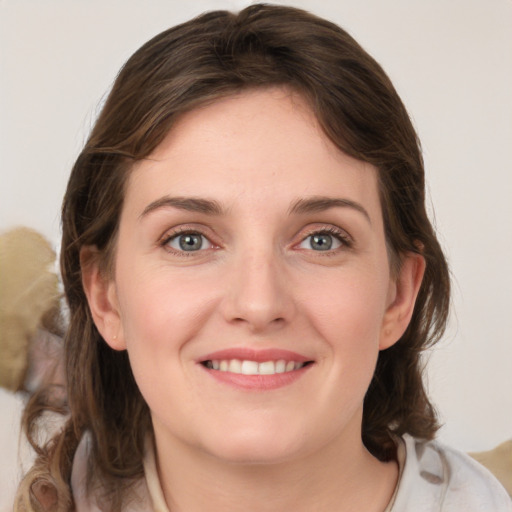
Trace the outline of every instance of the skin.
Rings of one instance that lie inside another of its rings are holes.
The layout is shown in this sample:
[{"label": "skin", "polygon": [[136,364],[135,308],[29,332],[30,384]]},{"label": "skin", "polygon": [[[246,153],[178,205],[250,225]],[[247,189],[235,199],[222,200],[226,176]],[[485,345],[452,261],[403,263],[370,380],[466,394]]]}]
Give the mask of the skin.
[{"label": "skin", "polygon": [[[342,153],[324,136],[312,112],[300,97],[281,88],[245,92],[185,114],[149,159],[136,163],[129,179],[120,225],[113,278],[103,277],[93,257],[95,248],[83,249],[84,271],[84,285],[96,324],[107,343],[117,350],[127,350],[138,385],[152,413],[159,474],[166,501],[173,511],[217,510],[300,511],[384,510],[397,483],[397,463],[381,463],[366,450],[361,440],[362,403],[380,352],[398,341],[408,324],[425,267],[419,255],[404,255],[399,276],[390,274],[375,168]],[[247,389],[217,381],[199,362],[210,352],[238,347],[254,349],[286,349],[304,356],[312,362],[299,378],[275,389]],[[168,197],[213,200],[219,212],[193,211]],[[203,234],[201,249],[187,252],[180,249],[179,232]],[[297,205],[321,197],[343,201],[334,206],[303,211]],[[334,245],[329,251],[320,250],[311,237],[315,232]]]}]

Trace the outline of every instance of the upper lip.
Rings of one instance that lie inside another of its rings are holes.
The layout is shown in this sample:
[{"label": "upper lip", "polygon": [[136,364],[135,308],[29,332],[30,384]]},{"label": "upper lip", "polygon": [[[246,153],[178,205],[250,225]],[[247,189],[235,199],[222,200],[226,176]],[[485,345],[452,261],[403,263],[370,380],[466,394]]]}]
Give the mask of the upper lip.
[{"label": "upper lip", "polygon": [[274,348],[270,349],[254,349],[247,347],[241,347],[239,348],[232,348],[216,351],[205,355],[198,359],[197,362],[202,363],[206,361],[223,360],[230,360],[234,359],[243,360],[248,360],[257,362],[276,361],[281,360],[299,362],[304,363],[308,361],[312,361],[312,359],[298,353],[288,350]]}]

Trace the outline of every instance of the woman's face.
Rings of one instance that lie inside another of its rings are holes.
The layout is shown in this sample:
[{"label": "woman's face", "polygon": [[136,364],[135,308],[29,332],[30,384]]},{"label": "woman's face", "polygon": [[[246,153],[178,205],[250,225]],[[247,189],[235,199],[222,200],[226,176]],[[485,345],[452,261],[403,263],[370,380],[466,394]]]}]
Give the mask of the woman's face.
[{"label": "woman's face", "polygon": [[[136,165],[129,180],[120,223],[114,277],[99,294],[88,293],[96,321],[106,340],[116,349],[127,349],[138,385],[151,411],[158,447],[193,449],[229,461],[262,463],[287,460],[340,443],[360,443],[363,398],[371,380],[379,350],[392,344],[402,334],[407,322],[397,320],[405,311],[400,284],[390,274],[375,168],[341,153],[323,134],[308,106],[299,96],[278,88],[243,93],[186,114],[151,156]],[[418,268],[405,263],[402,268]]]}]

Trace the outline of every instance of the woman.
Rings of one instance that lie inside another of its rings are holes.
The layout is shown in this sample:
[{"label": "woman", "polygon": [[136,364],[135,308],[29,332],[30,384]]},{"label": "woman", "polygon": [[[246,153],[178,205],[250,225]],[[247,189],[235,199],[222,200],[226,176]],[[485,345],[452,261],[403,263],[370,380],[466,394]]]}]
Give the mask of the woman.
[{"label": "woman", "polygon": [[339,27],[302,11],[284,7],[254,5],[235,15],[223,11],[209,13],[158,35],[135,53],[122,69],[88,141],[74,167],[63,204],[62,274],[71,314],[66,350],[70,418],[63,431],[54,438],[20,488],[18,509],[28,509],[37,502],[56,510],[233,510],[398,511],[414,509],[419,501],[428,510],[510,510],[500,485],[468,458],[432,442],[438,423],[422,384],[420,352],[441,337],[448,313],[449,281],[447,265],[425,211],[423,164],[417,138],[403,105],[381,67]]}]

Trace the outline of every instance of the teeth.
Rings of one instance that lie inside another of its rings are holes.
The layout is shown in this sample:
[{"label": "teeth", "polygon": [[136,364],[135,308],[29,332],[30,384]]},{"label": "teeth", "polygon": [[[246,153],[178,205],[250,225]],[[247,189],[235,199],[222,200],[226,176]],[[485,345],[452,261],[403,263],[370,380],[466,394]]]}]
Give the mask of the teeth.
[{"label": "teeth", "polygon": [[245,375],[255,375],[259,374],[259,365],[258,363],[254,361],[244,360],[241,365],[241,373]]},{"label": "teeth", "polygon": [[266,375],[271,375],[276,373],[276,364],[272,361],[266,361],[268,362],[263,362],[258,365],[257,364],[258,368],[259,374]]},{"label": "teeth", "polygon": [[236,359],[234,359],[229,361],[229,364],[228,371],[232,373],[238,373],[236,374],[242,373],[242,362]]},{"label": "teeth", "polygon": [[284,373],[286,370],[286,361],[282,360],[278,360],[275,365],[275,372],[278,373]]},{"label": "teeth", "polygon": [[230,360],[214,360],[206,362],[206,368],[217,370],[224,372],[228,372],[247,375],[270,375],[298,370],[304,366],[304,363],[283,360],[271,361],[267,361],[259,363],[251,360],[243,360],[234,359]]}]

